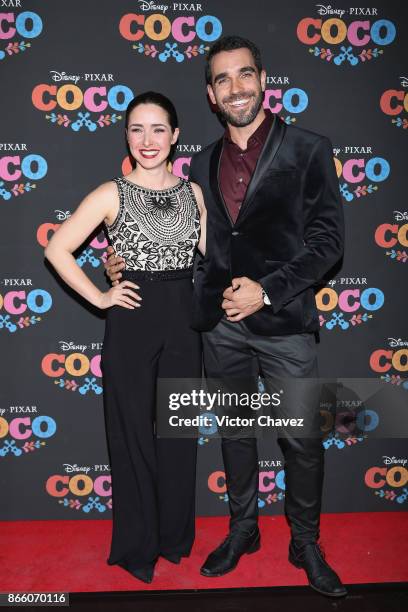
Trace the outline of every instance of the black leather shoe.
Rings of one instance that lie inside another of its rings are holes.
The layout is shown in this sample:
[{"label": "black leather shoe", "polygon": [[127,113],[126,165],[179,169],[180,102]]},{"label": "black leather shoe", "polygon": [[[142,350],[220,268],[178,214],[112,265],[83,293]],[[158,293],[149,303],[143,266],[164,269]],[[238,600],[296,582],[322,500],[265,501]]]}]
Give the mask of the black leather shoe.
[{"label": "black leather shoe", "polygon": [[260,546],[260,536],[259,529],[257,528],[250,534],[243,532],[241,533],[237,531],[230,532],[226,539],[209,555],[200,570],[201,575],[208,577],[216,577],[221,576],[235,569],[240,559],[243,554],[250,554],[259,550]]},{"label": "black leather shoe", "polygon": [[292,540],[289,547],[289,562],[298,568],[303,568],[306,572],[311,587],[321,594],[333,597],[339,597],[347,595],[347,591],[336,572],[330,567],[324,557],[324,554],[317,542],[307,544],[301,547],[295,546]]},{"label": "black leather shoe", "polygon": [[127,563],[123,561],[116,563],[135,577],[142,581],[146,583],[151,583],[153,579],[154,575],[154,570],[156,561],[145,566],[141,568],[136,568],[132,567],[132,565]]}]

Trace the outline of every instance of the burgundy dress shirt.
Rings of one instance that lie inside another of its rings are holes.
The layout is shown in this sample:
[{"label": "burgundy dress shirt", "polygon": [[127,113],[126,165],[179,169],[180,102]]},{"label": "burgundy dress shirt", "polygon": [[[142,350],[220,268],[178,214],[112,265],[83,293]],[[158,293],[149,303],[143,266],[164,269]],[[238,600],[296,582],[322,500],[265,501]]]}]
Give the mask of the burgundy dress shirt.
[{"label": "burgundy dress shirt", "polygon": [[242,203],[245,197],[246,191],[256,166],[256,164],[274,120],[274,115],[269,109],[265,109],[265,118],[248,140],[246,150],[242,150],[237,144],[232,141],[228,127],[225,131],[224,136],[223,150],[220,162],[220,171],[219,176],[221,192],[232,220],[235,224]]}]

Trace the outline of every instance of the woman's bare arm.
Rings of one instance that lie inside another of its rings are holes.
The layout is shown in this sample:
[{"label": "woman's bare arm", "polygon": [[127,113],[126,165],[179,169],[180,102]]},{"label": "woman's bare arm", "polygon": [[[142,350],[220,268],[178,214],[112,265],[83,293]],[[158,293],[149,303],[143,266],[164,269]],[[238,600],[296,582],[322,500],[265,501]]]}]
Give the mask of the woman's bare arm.
[{"label": "woman's bare arm", "polygon": [[112,182],[102,184],[86,196],[72,215],[60,227],[54,234],[45,249],[45,256],[54,267],[64,281],[72,288],[91,303],[100,308],[107,308],[115,304],[130,308],[137,304],[130,298],[142,299],[128,287],[140,288],[129,281],[124,281],[120,291],[115,287],[106,292],[102,292],[88,277],[77,263],[72,253],[87,239],[94,229],[100,225],[104,219],[109,219],[115,217],[114,208],[118,209],[118,197],[116,185]]}]

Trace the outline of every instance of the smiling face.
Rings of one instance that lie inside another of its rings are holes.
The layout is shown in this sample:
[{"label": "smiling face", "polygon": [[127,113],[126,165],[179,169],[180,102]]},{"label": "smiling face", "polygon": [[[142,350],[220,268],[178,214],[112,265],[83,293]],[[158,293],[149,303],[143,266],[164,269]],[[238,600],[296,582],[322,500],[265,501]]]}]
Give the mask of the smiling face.
[{"label": "smiling face", "polygon": [[213,56],[211,63],[212,83],[206,87],[212,103],[217,105],[222,116],[229,124],[235,127],[243,127],[249,125],[254,120],[262,106],[266,79],[266,74],[264,70],[259,74],[250,50],[246,48],[242,48],[229,51],[223,51]]},{"label": "smiling face", "polygon": [[130,113],[126,132],[131,154],[135,158],[136,162],[146,169],[156,168],[162,164],[167,162],[171,147],[177,141],[180,129],[176,128],[173,133],[169,120],[167,112],[160,106],[156,104],[148,103],[136,106]]}]

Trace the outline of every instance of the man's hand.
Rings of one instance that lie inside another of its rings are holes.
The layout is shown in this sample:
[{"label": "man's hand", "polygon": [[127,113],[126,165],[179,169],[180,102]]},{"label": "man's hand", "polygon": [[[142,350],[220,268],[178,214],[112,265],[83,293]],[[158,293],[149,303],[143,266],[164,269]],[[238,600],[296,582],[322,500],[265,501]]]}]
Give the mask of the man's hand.
[{"label": "man's hand", "polygon": [[224,299],[222,303],[222,307],[226,313],[228,321],[239,321],[259,310],[264,306],[262,294],[262,286],[257,282],[252,280],[247,277],[232,278],[232,284],[224,291],[223,295]]},{"label": "man's hand", "polygon": [[117,257],[113,248],[110,244],[107,249],[108,258],[104,265],[108,276],[113,286],[118,285],[122,276],[121,270],[125,267],[125,263],[123,258]]}]

